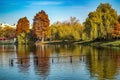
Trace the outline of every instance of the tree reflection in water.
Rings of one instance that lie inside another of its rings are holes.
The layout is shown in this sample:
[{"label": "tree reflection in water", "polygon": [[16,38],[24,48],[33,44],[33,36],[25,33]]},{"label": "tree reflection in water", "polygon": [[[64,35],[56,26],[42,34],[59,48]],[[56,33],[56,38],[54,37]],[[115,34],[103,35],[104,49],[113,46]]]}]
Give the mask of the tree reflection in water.
[{"label": "tree reflection in water", "polygon": [[49,74],[50,68],[49,70],[50,66],[50,58],[47,57],[50,57],[50,51],[49,46],[43,44],[41,45],[35,47],[34,56],[35,56],[34,61],[35,65],[36,63],[35,60],[36,62],[36,56],[38,59],[37,66],[36,64],[35,67],[36,73],[40,75],[42,78],[46,79]]},{"label": "tree reflection in water", "polygon": [[30,53],[28,45],[18,45],[17,48],[17,62],[19,65],[18,66],[21,72],[25,72],[29,71],[30,61]]},{"label": "tree reflection in water", "polygon": [[[82,74],[81,72],[83,72],[80,67],[84,67],[84,71],[85,70],[89,72],[86,72],[88,75],[85,74],[85,76],[91,75],[90,76],[90,77],[92,80],[96,79],[97,80],[112,79],[116,79],[116,76],[119,77],[118,75],[120,74],[119,69],[120,71],[120,62],[119,64],[120,58],[120,49],[106,48],[97,48],[88,46],[74,45],[42,45],[31,47],[34,48],[33,53],[32,51],[30,55],[29,47],[24,45],[19,45],[17,51],[17,62],[20,64],[21,64],[21,58],[29,58],[27,59],[22,59],[22,65],[19,65],[18,66],[21,72],[22,71],[24,73],[28,71],[30,72],[31,71],[35,72],[35,75],[37,75],[44,80],[46,80],[52,76],[54,75],[51,75],[55,72],[52,70],[56,70],[55,73],[56,71],[58,75],[55,74],[57,76],[60,75],[61,71],[59,71],[59,67],[63,66],[65,67],[62,67],[63,72],[65,72],[65,70],[67,75],[68,74],[69,74],[69,71],[73,71],[70,69],[72,69],[77,72],[78,70],[80,73],[78,74]],[[62,56],[70,56],[72,55],[79,55],[79,57],[75,57],[71,58],[73,59],[74,66],[73,64],[69,64],[68,68],[67,66],[66,68],[66,64],[70,63],[69,62],[70,58],[60,58],[61,55]],[[47,58],[49,57],[59,57],[59,58],[55,58],[53,64],[51,58]],[[64,61],[68,62],[66,63],[60,63],[60,64],[58,63]],[[69,67],[69,69],[68,73],[67,72],[67,69],[68,69]],[[78,61],[76,62],[74,64],[74,61]],[[79,67],[78,64],[81,64]],[[79,76],[75,76],[78,77],[79,79]],[[56,69],[53,69],[54,67]],[[62,78],[58,79],[60,80]],[[35,60],[38,59],[37,61]],[[76,74],[78,73],[73,73]],[[32,57],[31,55],[32,53]],[[72,67],[70,66],[72,65]],[[82,56],[83,55],[85,56]],[[62,66],[59,66],[60,65]]]},{"label": "tree reflection in water", "polygon": [[116,79],[114,78],[118,75],[119,71],[118,73],[119,68],[118,70],[118,64],[120,67],[119,59],[120,61],[120,50],[109,49],[105,48],[95,48],[88,46],[81,48],[83,49],[82,52],[83,50],[85,54],[86,52],[86,62],[89,72],[90,70],[91,77],[95,77],[96,78],[99,80],[108,79]]}]

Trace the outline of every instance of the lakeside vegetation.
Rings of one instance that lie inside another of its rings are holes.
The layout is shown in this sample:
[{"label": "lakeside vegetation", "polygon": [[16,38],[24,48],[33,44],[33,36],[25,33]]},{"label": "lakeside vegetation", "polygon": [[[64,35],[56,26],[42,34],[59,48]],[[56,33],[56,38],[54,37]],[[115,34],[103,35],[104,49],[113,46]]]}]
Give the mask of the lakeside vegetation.
[{"label": "lakeside vegetation", "polygon": [[[15,29],[12,28],[12,30],[11,29],[8,25],[7,27],[8,29],[0,27],[0,37],[11,38],[17,38],[17,44],[28,44],[51,43],[74,43],[91,45],[96,46],[106,46],[104,45],[111,46],[118,46],[119,48],[120,42],[119,40],[120,36],[120,16],[115,9],[113,9],[111,5],[107,3],[101,3],[96,9],[96,10],[89,13],[87,18],[86,18],[85,22],[81,24],[77,18],[75,17],[70,17],[70,19],[62,22],[58,21],[50,25],[50,21],[48,16],[44,10],[42,10],[35,15],[33,21],[32,29],[30,29],[30,24],[29,20],[25,17],[19,19]],[[11,31],[9,31],[10,29]]]},{"label": "lakeside vegetation", "polygon": [[91,40],[87,41],[76,42],[73,44],[79,44],[87,46],[102,47],[120,47],[120,40],[111,40],[107,41],[109,40],[105,41],[89,41]]}]

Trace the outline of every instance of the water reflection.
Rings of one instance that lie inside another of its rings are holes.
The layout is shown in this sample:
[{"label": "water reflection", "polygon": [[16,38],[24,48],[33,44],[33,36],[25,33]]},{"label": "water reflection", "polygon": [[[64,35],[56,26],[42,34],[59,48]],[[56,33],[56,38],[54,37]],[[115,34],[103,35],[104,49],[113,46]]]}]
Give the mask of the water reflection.
[{"label": "water reflection", "polygon": [[13,45],[0,45],[0,65],[3,66],[8,66],[9,62],[9,58],[11,57],[15,57],[15,55],[16,47]]},{"label": "water reflection", "polygon": [[45,45],[40,45],[35,47],[34,55],[34,59],[35,69],[36,73],[40,75],[41,77],[42,75],[43,80],[45,80],[49,74],[50,70],[50,57],[49,59],[50,55],[50,50],[49,46]]},{"label": "water reflection", "polygon": [[17,55],[16,53],[17,57],[17,62],[19,65],[18,66],[21,72],[25,72],[29,71],[30,61],[30,55],[29,46],[27,45],[18,45],[17,48],[17,53],[16,51]]},{"label": "water reflection", "polygon": [[54,56],[66,56],[79,55],[81,54],[80,49],[82,47],[80,47],[73,45],[49,45],[51,46],[50,49],[53,57]]},{"label": "water reflection", "polygon": [[120,50],[111,49],[105,48],[95,48],[87,46],[82,48],[83,53],[86,53],[86,62],[88,69],[90,72],[91,77],[95,77],[99,80],[108,79],[115,79],[119,72],[118,70],[120,70],[117,68],[120,68],[120,62],[119,64],[120,58]]},{"label": "water reflection", "polygon": [[[15,75],[17,73],[16,77],[22,74],[21,79],[23,76],[23,79],[26,78],[26,80],[30,80],[32,77],[32,80],[41,80],[39,79],[46,80],[91,80],[102,80],[106,79],[111,80],[116,80],[120,78],[120,62],[119,64],[120,58],[120,49],[114,48],[97,48],[88,46],[74,45],[41,45],[32,47],[32,50],[34,51],[30,51],[31,49],[29,46],[25,45],[18,45],[16,49],[14,45],[9,46],[7,45],[1,45],[0,48],[0,75],[2,74],[1,71],[4,72],[1,67],[4,64],[8,64],[9,60],[9,58],[17,58],[15,59],[14,60],[14,66],[11,68],[5,68],[9,66],[7,65],[6,65],[3,67],[8,73],[8,74],[3,76],[7,77],[5,78],[9,77],[9,73],[10,75],[12,70]],[[70,57],[60,57],[63,56],[75,56],[73,55],[78,55],[78,57],[72,57],[72,62],[70,62]],[[16,78],[11,78],[11,80],[20,80],[18,77]],[[52,58],[48,58],[50,57],[55,57],[57,58],[53,58],[53,62],[52,63]],[[24,73],[30,73],[26,75]]]},{"label": "water reflection", "polygon": [[[54,62],[71,62],[70,59],[72,55],[72,61],[79,61],[80,59],[80,57],[82,54],[80,50],[81,50],[81,46],[71,45],[49,45],[51,46],[50,49],[52,54],[51,57],[56,57],[58,58],[54,58]],[[68,56],[66,57],[61,57],[63,56]]]}]

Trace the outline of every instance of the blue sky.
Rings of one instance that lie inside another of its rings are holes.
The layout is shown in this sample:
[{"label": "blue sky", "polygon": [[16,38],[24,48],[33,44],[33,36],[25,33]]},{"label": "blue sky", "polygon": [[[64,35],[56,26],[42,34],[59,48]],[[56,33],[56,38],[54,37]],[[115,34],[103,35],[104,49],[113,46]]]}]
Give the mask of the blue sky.
[{"label": "blue sky", "polygon": [[112,8],[114,8],[120,16],[120,0],[1,0],[0,3],[0,23],[6,23],[11,24],[11,25],[15,23],[16,24],[19,18],[26,16],[29,20],[32,25],[32,23],[33,19],[36,14],[37,13],[42,10],[46,10],[44,11],[48,14],[50,21],[51,25],[53,22],[60,21],[64,21],[69,19],[69,17],[73,16],[80,20],[81,23],[84,22],[87,17],[89,13],[89,12],[94,11],[96,10],[97,6],[101,3],[108,3],[112,5]]}]

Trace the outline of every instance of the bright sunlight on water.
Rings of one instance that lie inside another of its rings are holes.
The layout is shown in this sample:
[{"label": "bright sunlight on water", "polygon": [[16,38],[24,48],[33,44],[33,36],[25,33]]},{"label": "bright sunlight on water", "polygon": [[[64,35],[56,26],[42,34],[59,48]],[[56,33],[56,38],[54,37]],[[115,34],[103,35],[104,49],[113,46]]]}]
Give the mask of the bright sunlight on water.
[{"label": "bright sunlight on water", "polygon": [[120,49],[118,48],[96,48],[88,46],[74,45],[43,45],[35,47],[36,46],[29,46],[21,45],[17,46],[11,45],[1,45],[0,48],[0,80],[119,80],[120,78]]}]

